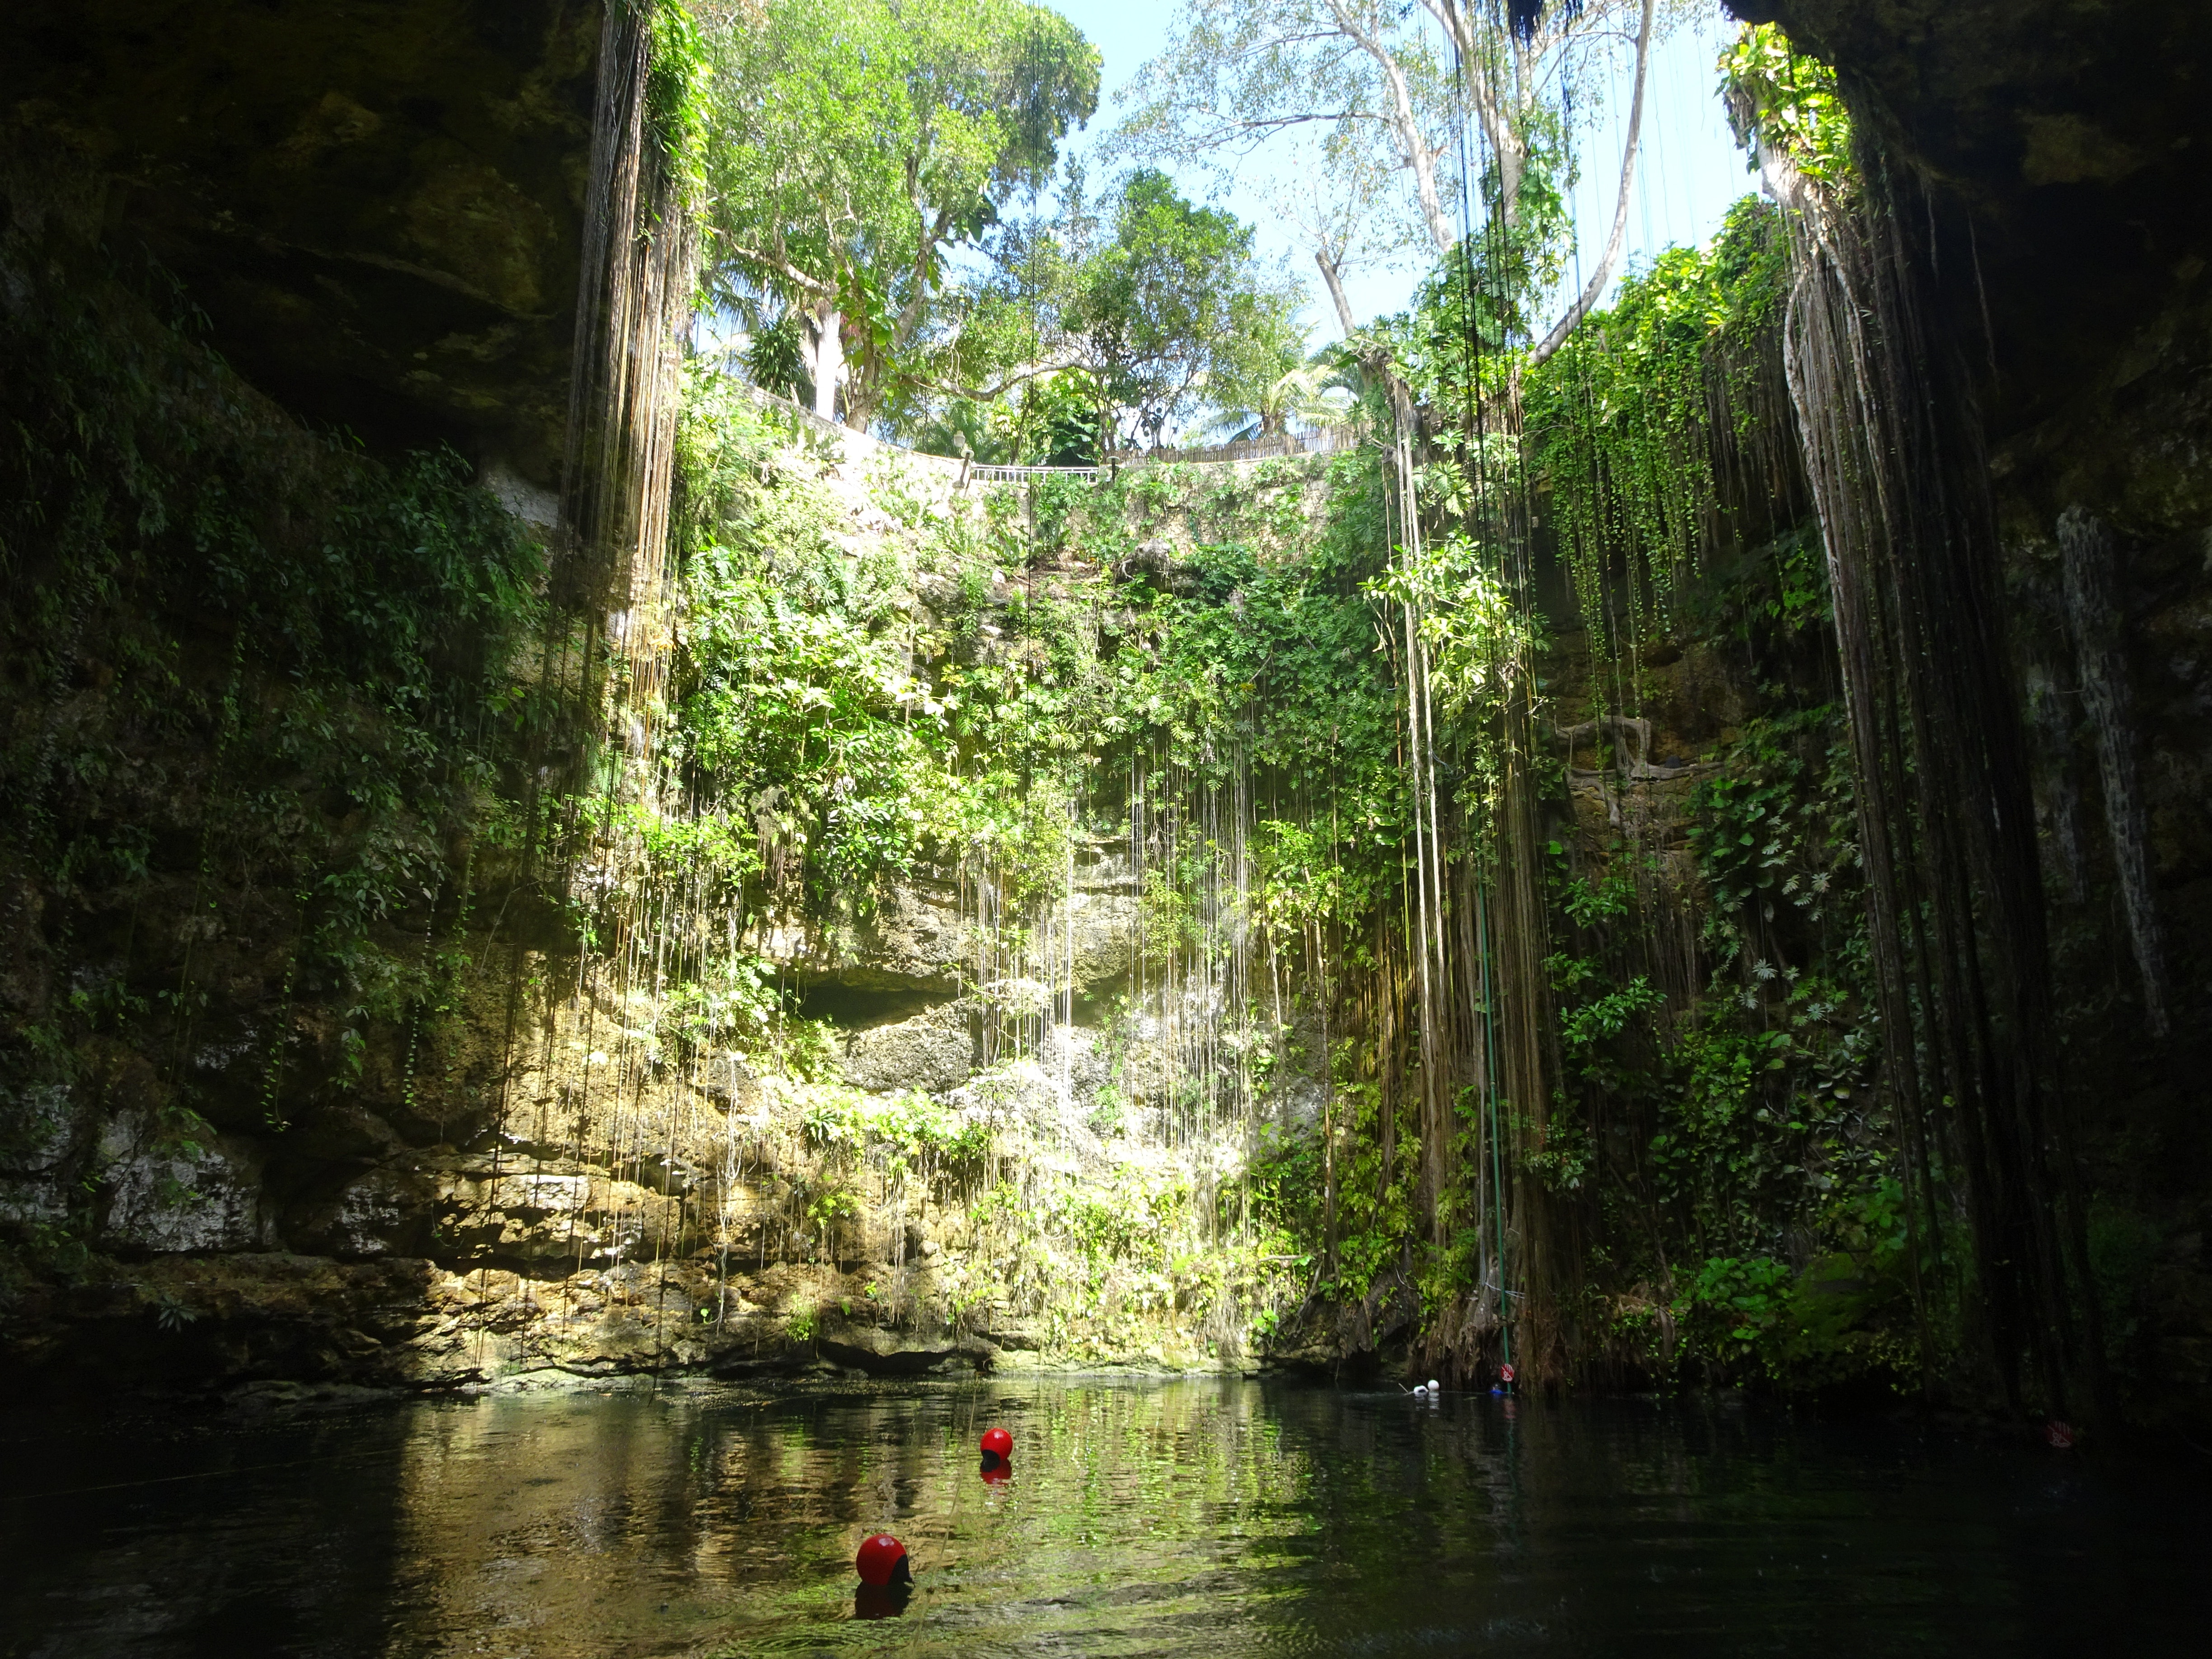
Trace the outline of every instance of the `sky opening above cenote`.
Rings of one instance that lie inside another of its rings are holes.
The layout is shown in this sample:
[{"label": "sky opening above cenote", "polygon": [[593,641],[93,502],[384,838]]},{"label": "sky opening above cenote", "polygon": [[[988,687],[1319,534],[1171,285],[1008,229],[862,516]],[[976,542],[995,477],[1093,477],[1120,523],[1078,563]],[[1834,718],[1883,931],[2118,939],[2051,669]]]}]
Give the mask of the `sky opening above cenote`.
[{"label": "sky opening above cenote", "polygon": [[[1644,268],[1667,246],[1700,243],[1717,228],[1729,205],[1757,185],[1727,125],[1717,95],[1717,58],[1737,25],[1710,3],[1681,18],[1654,48],[1637,184],[1632,195],[1621,275]],[[1127,165],[1099,155],[1109,135],[1127,112],[1119,97],[1142,66],[1165,49],[1182,0],[1047,0],[1097,45],[1103,61],[1099,115],[1068,146],[1101,179]],[[1626,51],[1616,54],[1613,90],[1595,119],[1580,127],[1576,141],[1583,165],[1572,196],[1579,250],[1552,307],[1556,315],[1601,258],[1614,210],[1620,138],[1629,101],[1632,59]],[[1310,252],[1271,210],[1261,187],[1275,160],[1265,148],[1245,160],[1224,204],[1260,228],[1260,248],[1269,258],[1287,257],[1297,275],[1316,290]],[[1356,271],[1346,285],[1355,313],[1363,319],[1404,309],[1422,272],[1419,260],[1408,258],[1399,267]],[[1339,337],[1335,317],[1316,292],[1306,314],[1316,348]],[[1185,170],[1176,173],[1185,191],[1204,196],[1212,188],[1209,178]]]}]

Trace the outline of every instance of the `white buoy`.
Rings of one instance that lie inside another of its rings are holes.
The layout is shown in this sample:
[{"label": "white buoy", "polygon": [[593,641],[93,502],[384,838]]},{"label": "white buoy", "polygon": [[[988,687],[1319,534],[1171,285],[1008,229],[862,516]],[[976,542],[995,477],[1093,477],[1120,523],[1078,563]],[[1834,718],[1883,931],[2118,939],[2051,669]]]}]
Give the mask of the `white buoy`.
[{"label": "white buoy", "polygon": [[1439,1394],[1441,1390],[1439,1381],[1431,1378],[1426,1385],[1426,1391],[1431,1395]]}]

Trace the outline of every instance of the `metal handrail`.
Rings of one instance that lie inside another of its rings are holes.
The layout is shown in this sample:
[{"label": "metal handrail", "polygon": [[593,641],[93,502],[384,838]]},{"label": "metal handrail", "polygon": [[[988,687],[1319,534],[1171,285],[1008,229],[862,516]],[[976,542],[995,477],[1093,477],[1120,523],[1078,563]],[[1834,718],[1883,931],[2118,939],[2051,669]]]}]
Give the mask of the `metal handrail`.
[{"label": "metal handrail", "polygon": [[942,456],[887,442],[870,434],[821,417],[801,404],[753,385],[743,387],[756,403],[823,437],[911,456],[919,459],[962,466],[961,488],[969,482],[1010,483],[1042,477],[1081,477],[1117,473],[1121,468],[1168,465],[1216,465],[1268,459],[1330,453],[1358,447],[1368,436],[1364,424],[1356,422],[1326,428],[1302,435],[1265,438],[1205,447],[1108,452],[1102,465],[1070,466],[978,463],[966,458]]}]

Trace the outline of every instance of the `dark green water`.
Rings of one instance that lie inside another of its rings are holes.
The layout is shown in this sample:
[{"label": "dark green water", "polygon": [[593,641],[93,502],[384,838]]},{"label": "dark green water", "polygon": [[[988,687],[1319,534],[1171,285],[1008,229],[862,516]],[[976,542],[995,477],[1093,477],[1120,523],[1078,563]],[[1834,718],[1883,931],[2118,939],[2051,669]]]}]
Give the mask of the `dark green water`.
[{"label": "dark green water", "polygon": [[[1409,1398],[1236,1382],[1144,1386],[989,1382],[959,1390],[876,1389],[766,1397],[738,1390],[495,1397],[246,1415],[0,1420],[9,1475],[0,1504],[0,1656],[651,1656],[836,1652],[974,1655],[2212,1652],[2212,1458],[2190,1464],[1982,1444],[1890,1424],[1831,1427],[1723,1406]],[[875,1528],[896,1531],[917,1559],[920,1587],[899,1618],[856,1620],[851,1554]],[[1019,1447],[1011,1481],[983,1481],[973,1448],[994,1422],[1011,1428]]]}]

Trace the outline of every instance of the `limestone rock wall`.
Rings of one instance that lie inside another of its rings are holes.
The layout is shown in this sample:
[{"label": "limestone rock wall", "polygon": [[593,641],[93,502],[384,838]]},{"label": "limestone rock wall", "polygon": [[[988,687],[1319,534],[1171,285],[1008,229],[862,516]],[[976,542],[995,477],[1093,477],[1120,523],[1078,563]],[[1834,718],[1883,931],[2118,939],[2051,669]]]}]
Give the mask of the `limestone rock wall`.
[{"label": "limestone rock wall", "polygon": [[600,0],[519,0],[459,8],[432,0],[349,9],[301,0],[216,0],[185,6],[153,0],[91,0],[81,5],[12,7],[0,21],[0,112],[93,161],[100,172],[100,211],[114,235],[144,248],[183,282],[223,353],[256,385],[310,420],[335,423],[392,450],[445,441],[497,468],[526,507],[560,483],[601,12]]},{"label": "limestone rock wall", "polygon": [[[1835,64],[1856,117],[1927,190],[1924,226],[1938,271],[1927,298],[1956,352],[1989,451],[1988,482],[2003,540],[2003,598],[2032,763],[2073,1130],[2094,1200],[2091,1233],[2122,1391],[2152,1415],[2212,1397],[2212,1283],[2202,1243],[2212,1214],[2212,1119],[2203,1109],[2212,1055],[2212,743],[2206,686],[2212,672],[2212,167],[2203,87],[2212,70],[2212,8],[2152,0],[1957,4],[1929,0],[1729,0],[1738,16],[1778,21],[1799,45]],[[2124,873],[2139,859],[2163,971],[2166,1030],[2157,1030]],[[2069,520],[2095,532],[2095,618],[2069,599],[2063,529]],[[2084,624],[2107,640],[2117,674],[2084,649]],[[2114,783],[2133,798],[2134,811],[2114,811]]]},{"label": "limestone rock wall", "polygon": [[[913,1371],[1021,1364],[1188,1368],[1253,1363],[1246,1308],[1223,1302],[1201,1237],[1219,1189],[1236,1182],[1255,1126],[1226,1121],[1194,1133],[1185,1097],[1206,1068],[1226,1088],[1239,1061],[1207,987],[1149,985],[1140,969],[1139,886],[1125,842],[1089,831],[1075,836],[1068,886],[1030,919],[1042,951],[1015,951],[988,925],[978,874],[921,870],[857,919],[763,918],[744,939],[805,1007],[828,1012],[826,1054],[684,1036],[672,988],[647,988],[534,926],[463,938],[464,981],[451,1016],[421,1023],[374,1021],[350,1064],[331,1024],[313,1074],[295,1062],[276,1112],[251,1019],[200,1058],[208,1130],[184,1130],[162,1113],[59,1097],[23,1162],[0,1172],[0,1211],[20,1225],[76,1226],[71,1262],[0,1286],[8,1341],[26,1380],[225,1383],[273,1376],[430,1388],[512,1376],[655,1369]],[[886,487],[948,512],[958,471],[841,442],[802,448],[848,517],[842,533],[856,554],[900,528],[877,504]],[[1266,1110],[1294,1125],[1317,1116],[1319,1038],[1291,983],[1295,1029]]]}]

